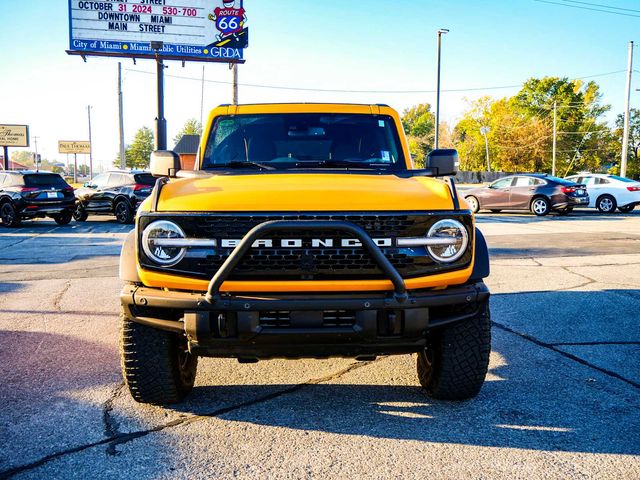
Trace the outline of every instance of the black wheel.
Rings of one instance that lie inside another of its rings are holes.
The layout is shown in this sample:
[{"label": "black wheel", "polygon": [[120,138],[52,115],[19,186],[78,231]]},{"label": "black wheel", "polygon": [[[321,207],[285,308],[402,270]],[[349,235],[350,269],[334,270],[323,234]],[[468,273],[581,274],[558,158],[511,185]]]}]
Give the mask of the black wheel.
[{"label": "black wheel", "polygon": [[73,213],[73,217],[76,221],[81,222],[82,222],[86,221],[88,217],[88,213],[87,212],[81,204],[78,204],[75,209]]},{"label": "black wheel", "polygon": [[129,319],[123,314],[121,320],[120,349],[121,353],[121,364],[124,380],[132,396],[137,402],[161,405],[180,402],[192,390],[195,380],[197,369],[197,356],[191,355],[186,348],[186,338],[182,335],[161,330],[134,322]]},{"label": "black wheel", "polygon": [[73,217],[73,216],[72,212],[67,210],[62,213],[63,214],[56,215],[52,217],[58,225],[66,225],[70,223]]},{"label": "black wheel", "polygon": [[499,213],[503,210],[499,209],[491,209],[491,212],[494,213]]},{"label": "black wheel", "polygon": [[598,210],[602,213],[614,213],[617,207],[617,203],[614,197],[610,195],[606,194],[598,198],[596,204]]},{"label": "black wheel", "polygon": [[548,214],[550,210],[550,202],[544,197],[537,197],[532,200],[530,207],[531,212],[538,216],[544,216]]},{"label": "black wheel", "polygon": [[479,210],[480,206],[477,198],[473,196],[470,196],[465,198],[472,212],[473,213],[477,213]]},{"label": "black wheel", "polygon": [[491,323],[488,303],[484,303],[480,308],[476,316],[469,320],[432,332],[426,349],[418,354],[417,363],[417,373],[422,386],[431,397],[446,400],[463,400],[475,397],[479,392],[484,382],[488,369],[491,346]]},{"label": "black wheel", "polygon": [[573,212],[573,207],[565,207],[565,208],[558,210],[557,211],[558,215],[563,216],[565,216]]},{"label": "black wheel", "polygon": [[634,210],[635,206],[636,205],[628,205],[626,206],[618,207],[618,210],[623,213],[628,213]]},{"label": "black wheel", "polygon": [[0,217],[2,224],[6,227],[14,228],[19,227],[21,223],[21,219],[19,214],[15,208],[11,203],[7,202],[0,206]]},{"label": "black wheel", "polygon": [[123,200],[119,200],[114,207],[114,211],[117,221],[122,224],[131,224],[134,218],[134,213],[127,201]]}]

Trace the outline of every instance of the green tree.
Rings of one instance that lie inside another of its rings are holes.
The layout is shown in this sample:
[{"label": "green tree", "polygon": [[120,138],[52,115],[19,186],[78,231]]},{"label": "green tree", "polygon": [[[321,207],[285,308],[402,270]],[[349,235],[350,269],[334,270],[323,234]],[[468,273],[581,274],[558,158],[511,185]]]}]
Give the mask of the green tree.
[{"label": "green tree", "polygon": [[431,109],[430,104],[426,103],[417,105],[408,109],[404,110],[401,120],[405,132],[408,138],[409,146],[412,157],[417,166],[424,166],[425,160],[434,143],[435,121],[435,117]]},{"label": "green tree", "polygon": [[194,118],[191,118],[186,121],[182,129],[174,138],[174,143],[176,146],[184,135],[197,135],[202,136],[202,124]]},{"label": "green tree", "polygon": [[[147,127],[142,127],[135,134],[133,142],[127,146],[125,151],[127,168],[144,169],[149,168],[150,156],[154,149],[154,136],[152,130]],[[113,164],[118,167],[120,166],[119,154]]]},{"label": "green tree", "polygon": [[484,135],[480,132],[482,127],[488,128],[487,137],[489,148],[489,156],[492,170],[509,172],[524,171],[540,171],[544,169],[545,151],[545,143],[550,135],[550,130],[544,121],[535,117],[528,118],[515,112],[507,98],[496,100],[486,96],[470,103],[468,108],[454,129],[454,144],[459,152],[462,170],[473,170],[478,171],[487,170],[486,147]]},{"label": "green tree", "polygon": [[[562,175],[578,170],[597,170],[611,158],[610,143],[611,131],[605,122],[599,120],[610,107],[599,103],[602,96],[597,83],[556,77],[545,77],[540,79],[533,78],[526,81],[521,90],[511,100],[511,104],[516,111],[528,118],[538,118],[552,126],[554,101],[556,105],[557,117],[557,174]],[[547,153],[543,167],[545,171],[550,171],[552,137],[546,143]]]},{"label": "green tree", "polygon": [[11,161],[30,167],[34,167],[34,157],[35,153],[30,151],[13,151],[10,156]]}]

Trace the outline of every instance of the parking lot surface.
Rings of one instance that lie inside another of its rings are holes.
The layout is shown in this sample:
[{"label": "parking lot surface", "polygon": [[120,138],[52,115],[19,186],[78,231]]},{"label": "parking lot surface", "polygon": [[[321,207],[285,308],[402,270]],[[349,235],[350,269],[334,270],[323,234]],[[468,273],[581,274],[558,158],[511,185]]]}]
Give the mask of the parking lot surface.
[{"label": "parking lot surface", "polygon": [[526,214],[479,215],[477,223],[488,239],[492,257],[492,274],[487,283],[492,290],[493,348],[489,377],[477,399],[465,402],[432,401],[419,388],[413,356],[404,355],[363,362],[346,359],[285,361],[277,360],[242,365],[232,360],[201,359],[196,387],[186,402],[166,409],[134,403],[122,385],[118,349],[119,245],[130,228],[102,219],[60,227],[52,221],[35,221],[19,229],[0,229],[0,478],[511,478],[640,478],[640,213],[605,216],[585,211],[566,217],[536,217]]}]

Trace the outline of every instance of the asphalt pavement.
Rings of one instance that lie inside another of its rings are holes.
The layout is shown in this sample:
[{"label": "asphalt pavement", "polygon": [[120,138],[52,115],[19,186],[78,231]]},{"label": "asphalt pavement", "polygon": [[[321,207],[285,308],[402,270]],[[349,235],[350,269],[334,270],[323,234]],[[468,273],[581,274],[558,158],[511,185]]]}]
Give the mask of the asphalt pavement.
[{"label": "asphalt pavement", "polygon": [[478,398],[465,402],[432,401],[419,387],[412,355],[385,357],[369,363],[345,359],[288,361],[275,360],[243,365],[227,359],[201,359],[196,386],[186,402],[168,409],[134,403],[121,383],[118,347],[119,280],[117,276],[119,247],[129,228],[99,217],[62,227],[41,219],[18,229],[0,229],[0,478],[440,478],[463,479],[504,478],[640,478],[640,213],[605,215],[584,211],[565,217],[505,213],[478,216],[478,224],[489,242],[493,271],[487,282],[492,291],[493,347],[489,376]]}]

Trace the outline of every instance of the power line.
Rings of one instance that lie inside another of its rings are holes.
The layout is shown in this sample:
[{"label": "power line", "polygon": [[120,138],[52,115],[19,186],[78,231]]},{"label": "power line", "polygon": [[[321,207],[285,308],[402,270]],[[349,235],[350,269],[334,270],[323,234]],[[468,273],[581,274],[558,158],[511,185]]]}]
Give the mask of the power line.
[{"label": "power line", "polygon": [[570,8],[580,9],[587,10],[596,11],[613,14],[622,16],[635,17],[640,18],[640,15],[636,15],[608,10],[581,6],[575,5],[570,5],[565,3],[561,3],[547,0],[534,0],[535,2],[557,5]]},{"label": "power line", "polygon": [[[240,86],[247,87],[281,90],[333,93],[366,93],[389,94],[412,94],[435,93],[437,90],[354,90],[332,89],[310,88],[280,85],[241,83]],[[511,85],[480,87],[475,87],[455,89],[442,89],[441,92],[463,92],[504,89],[519,88],[524,85],[521,83],[515,85]],[[626,72],[626,70],[621,70],[617,71],[609,72],[574,78],[577,80],[615,74],[617,73]],[[202,82],[202,78],[165,74],[165,77],[169,77],[178,79]],[[128,72],[139,73],[152,75],[156,73],[147,71],[134,69],[124,69]],[[204,82],[209,83],[229,85],[233,82],[216,80],[204,80]]]},{"label": "power line", "polygon": [[574,0],[562,0],[563,2],[594,6],[603,7],[607,9],[625,11],[631,12],[640,13],[640,10],[625,8],[612,6],[604,4],[600,4],[587,2]]}]

